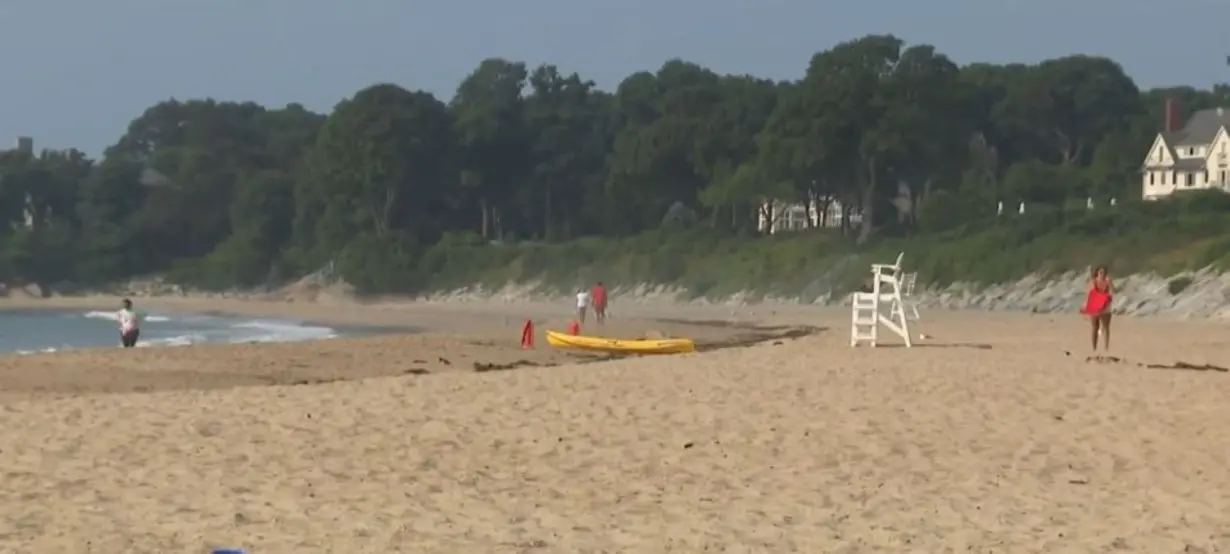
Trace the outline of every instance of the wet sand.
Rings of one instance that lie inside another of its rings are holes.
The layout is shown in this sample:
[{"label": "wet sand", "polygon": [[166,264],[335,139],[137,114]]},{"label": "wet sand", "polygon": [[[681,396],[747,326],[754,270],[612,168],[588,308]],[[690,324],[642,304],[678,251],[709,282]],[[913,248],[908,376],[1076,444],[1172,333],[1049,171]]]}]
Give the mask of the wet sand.
[{"label": "wet sand", "polygon": [[[1,552],[201,552],[212,546],[245,546],[256,552],[1211,552],[1230,550],[1223,514],[1229,509],[1230,374],[1204,366],[1230,367],[1227,330],[1217,324],[1118,319],[1112,359],[1088,360],[1085,326],[1075,317],[928,312],[920,330],[933,337],[918,348],[849,349],[844,310],[639,306],[611,328],[621,334],[690,332],[714,344],[746,332],[729,321],[828,327],[827,332],[687,355],[578,364],[541,348],[523,352],[516,343],[523,314],[553,327],[564,319],[542,304],[389,307],[263,306],[247,303],[248,312],[345,323],[412,326],[431,319],[443,333],[275,345],[214,346],[138,351],[107,350],[0,359]],[[541,366],[476,372],[472,363],[513,363],[522,358]]]}]

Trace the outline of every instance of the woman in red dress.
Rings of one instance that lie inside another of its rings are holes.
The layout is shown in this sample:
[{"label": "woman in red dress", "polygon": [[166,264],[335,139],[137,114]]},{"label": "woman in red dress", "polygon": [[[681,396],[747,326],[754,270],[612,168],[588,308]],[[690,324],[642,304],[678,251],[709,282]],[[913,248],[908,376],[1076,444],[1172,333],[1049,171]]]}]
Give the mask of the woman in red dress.
[{"label": "woman in red dress", "polygon": [[1108,351],[1110,340],[1110,327],[1112,311],[1113,283],[1109,276],[1107,268],[1099,265],[1093,272],[1090,282],[1090,288],[1085,306],[1081,311],[1083,315],[1089,317],[1092,325],[1092,349],[1097,350],[1099,333],[1103,339],[1103,349]]}]

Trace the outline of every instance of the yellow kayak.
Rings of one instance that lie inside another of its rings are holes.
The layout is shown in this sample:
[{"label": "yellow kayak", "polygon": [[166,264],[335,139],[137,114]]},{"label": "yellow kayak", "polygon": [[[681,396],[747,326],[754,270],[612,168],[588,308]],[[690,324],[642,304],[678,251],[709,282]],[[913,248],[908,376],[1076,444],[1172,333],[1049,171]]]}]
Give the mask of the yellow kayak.
[{"label": "yellow kayak", "polygon": [[625,340],[596,337],[576,336],[548,330],[546,336],[548,342],[553,348],[584,350],[621,354],[672,354],[693,352],[695,348],[694,342],[689,339],[643,339]]}]

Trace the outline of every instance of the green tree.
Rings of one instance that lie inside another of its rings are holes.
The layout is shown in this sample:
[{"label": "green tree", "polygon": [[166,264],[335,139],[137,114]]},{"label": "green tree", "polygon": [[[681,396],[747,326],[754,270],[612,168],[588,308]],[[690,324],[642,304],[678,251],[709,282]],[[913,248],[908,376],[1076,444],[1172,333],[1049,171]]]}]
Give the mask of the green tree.
[{"label": "green tree", "polygon": [[1029,137],[1040,149],[1035,153],[1046,162],[1070,165],[1083,165],[1088,163],[1098,142],[1107,135],[1124,129],[1142,108],[1138,88],[1117,63],[1106,58],[1077,55],[1042,62],[1017,79],[1009,89],[1000,112],[1015,131]]},{"label": "green tree", "polygon": [[651,78],[633,76],[623,83],[617,93],[617,103],[625,104],[624,124],[618,132],[611,158],[609,185],[614,191],[613,200],[628,206],[633,211],[623,218],[640,229],[648,228],[659,222],[668,209],[677,203],[695,207],[699,192],[707,183],[714,160],[705,160],[704,156],[721,137],[711,133],[710,121],[717,114],[723,99],[720,76],[702,66],[680,60],[670,60]]},{"label": "green tree", "polygon": [[[210,99],[167,99],[140,113],[97,162],[77,151],[0,150],[0,280],[50,284],[66,281],[96,283],[170,270],[172,278],[197,286],[220,288],[274,285],[334,262],[347,279],[368,292],[397,292],[469,278],[468,268],[522,258],[516,275],[527,277],[548,258],[582,266],[584,256],[606,257],[599,237],[619,237],[630,267],[659,267],[667,256],[672,277],[695,271],[682,256],[693,246],[720,251],[718,239],[747,245],[758,218],[774,219],[782,202],[803,203],[822,212],[840,202],[842,233],[803,235],[799,252],[812,253],[811,242],[835,241],[842,248],[870,248],[900,233],[993,233],[997,243],[1015,244],[1014,225],[990,225],[996,203],[1025,202],[1055,213],[1086,201],[1139,198],[1141,157],[1161,129],[1166,101],[1176,102],[1184,119],[1203,109],[1230,105],[1230,85],[1140,90],[1113,59],[1076,54],[1029,64],[971,64],[960,68],[934,47],[887,35],[868,35],[816,53],[793,81],[775,82],[751,75],[727,75],[685,60],[670,59],[655,71],[634,72],[608,93],[577,73],[495,57],[484,60],[460,84],[447,106],[429,94],[386,84],[368,86],[323,115],[293,103],[280,107]],[[1137,228],[1132,218],[1159,217],[1189,237],[1222,229],[1214,197],[1185,195],[1180,202],[1137,204],[1075,216],[1025,219],[1031,238],[1057,220],[1074,232]],[[955,249],[935,258],[954,276],[977,264]],[[762,275],[765,267],[803,268],[811,261],[772,259],[746,274]]]},{"label": "green tree", "polygon": [[429,235],[438,231],[439,221],[433,216],[443,205],[442,199],[454,177],[453,146],[449,116],[445,105],[426,92],[411,92],[395,85],[383,84],[364,89],[338,107],[325,123],[308,158],[308,173],[295,190],[298,243],[306,246],[307,261],[318,264],[329,260],[357,236],[366,235],[384,237],[400,231]]},{"label": "green tree", "polygon": [[524,214],[537,221],[536,230],[543,238],[570,238],[580,231],[594,231],[594,226],[587,224],[587,216],[602,215],[593,213],[594,198],[602,196],[606,157],[611,142],[606,112],[608,108],[606,98],[597,92],[593,81],[583,80],[578,74],[562,75],[555,66],[545,65],[535,69],[529,78],[530,94],[525,100],[525,126],[530,138],[530,158],[533,164],[520,196]]},{"label": "green tree", "polygon": [[814,57],[805,79],[806,95],[821,106],[814,125],[819,136],[828,139],[822,145],[834,173],[852,180],[858,192],[855,200],[861,212],[859,241],[868,239],[879,221],[879,207],[899,191],[884,187],[894,181],[893,170],[907,174],[926,174],[945,161],[944,154],[954,155],[959,139],[969,136],[965,126],[951,121],[964,107],[948,91],[956,86],[957,68],[928,46],[918,46],[903,51],[904,42],[891,35],[866,37],[839,45]]},{"label": "green tree", "polygon": [[81,185],[77,206],[81,235],[78,273],[85,282],[97,282],[137,275],[160,265],[157,260],[146,258],[133,245],[138,237],[135,215],[142,205],[146,192],[140,180],[142,172],[139,163],[112,156],[104,160]]},{"label": "green tree", "polygon": [[274,271],[282,246],[289,243],[294,215],[294,180],[286,173],[275,169],[243,174],[236,187],[237,193],[231,208],[230,218],[233,223],[230,235],[199,264],[190,264],[182,269],[192,274],[185,276],[185,280],[191,280],[200,286],[223,289],[236,286],[247,287],[274,283],[278,276]]},{"label": "green tree", "polygon": [[458,163],[460,168],[461,204],[478,213],[482,236],[489,238],[503,237],[505,219],[510,204],[516,196],[517,187],[522,185],[531,168],[530,135],[525,124],[523,92],[527,84],[528,72],[524,63],[492,58],[483,61],[460,85],[450,105],[458,148]]}]

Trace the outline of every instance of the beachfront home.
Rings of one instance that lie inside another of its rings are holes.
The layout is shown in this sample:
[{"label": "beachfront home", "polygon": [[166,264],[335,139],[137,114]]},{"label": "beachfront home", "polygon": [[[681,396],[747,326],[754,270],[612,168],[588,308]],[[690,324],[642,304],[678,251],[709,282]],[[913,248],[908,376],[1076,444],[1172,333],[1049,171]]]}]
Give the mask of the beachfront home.
[{"label": "beachfront home", "polygon": [[1142,178],[1142,197],[1146,200],[1156,200],[1184,190],[1215,189],[1230,192],[1230,110],[1221,107],[1197,111],[1182,128],[1178,127],[1180,119],[1177,103],[1173,100],[1166,100],[1163,131],[1159,133],[1149,151],[1143,165]]},{"label": "beachfront home", "polygon": [[[794,203],[772,200],[763,202],[758,209],[757,230],[762,233],[769,234],[823,227],[835,228],[841,226],[842,219],[846,214],[840,201],[829,198],[819,198],[807,203]],[[861,221],[859,214],[849,214],[852,225]]]}]

